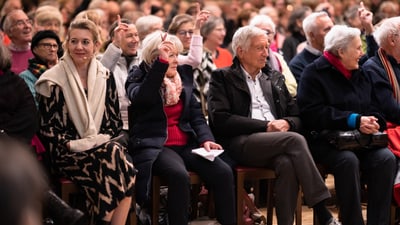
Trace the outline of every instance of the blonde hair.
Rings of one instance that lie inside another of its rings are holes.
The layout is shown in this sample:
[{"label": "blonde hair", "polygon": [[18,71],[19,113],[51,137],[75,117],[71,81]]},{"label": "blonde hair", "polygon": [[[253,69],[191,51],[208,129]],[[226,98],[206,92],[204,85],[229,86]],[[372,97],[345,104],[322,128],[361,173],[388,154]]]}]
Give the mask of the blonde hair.
[{"label": "blonde hair", "polygon": [[99,45],[101,45],[101,41],[99,32],[98,28],[94,23],[94,22],[88,19],[76,19],[72,21],[67,32],[66,38],[63,46],[66,52],[68,51],[68,48],[65,47],[65,44],[69,41],[70,37],[70,33],[72,29],[81,29],[88,30],[92,35],[94,44],[95,43],[99,43]]},{"label": "blonde hair", "polygon": [[43,5],[45,6],[41,6],[36,10],[34,19],[36,24],[41,25],[50,20],[57,20],[57,22],[59,22],[61,29],[63,21],[62,16],[62,15],[58,8],[55,7],[50,5]]}]

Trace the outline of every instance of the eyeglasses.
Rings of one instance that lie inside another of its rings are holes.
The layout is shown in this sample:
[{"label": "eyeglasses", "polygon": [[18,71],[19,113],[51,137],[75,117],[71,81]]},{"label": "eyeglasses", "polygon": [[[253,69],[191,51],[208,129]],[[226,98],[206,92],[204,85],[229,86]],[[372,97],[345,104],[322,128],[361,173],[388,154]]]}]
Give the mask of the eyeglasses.
[{"label": "eyeglasses", "polygon": [[56,44],[44,43],[40,43],[37,45],[42,46],[46,49],[50,50],[51,49],[56,49],[56,50],[60,47]]},{"label": "eyeglasses", "polygon": [[27,19],[23,20],[17,20],[14,24],[14,26],[22,27],[26,25],[32,25],[33,23],[34,22],[30,19]]},{"label": "eyeglasses", "polygon": [[194,32],[193,30],[187,30],[189,31],[183,30],[181,30],[177,32],[178,35],[183,36],[188,36],[186,35],[192,36]]},{"label": "eyeglasses", "polygon": [[267,35],[269,36],[273,36],[275,33],[274,32],[269,30],[265,30]]}]

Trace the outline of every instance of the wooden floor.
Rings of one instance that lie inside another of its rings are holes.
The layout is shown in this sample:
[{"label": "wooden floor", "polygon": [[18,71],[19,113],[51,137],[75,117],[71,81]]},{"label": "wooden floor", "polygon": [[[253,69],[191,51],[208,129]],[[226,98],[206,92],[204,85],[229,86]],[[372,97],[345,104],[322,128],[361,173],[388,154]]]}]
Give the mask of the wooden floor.
[{"label": "wooden floor", "polygon": [[[308,208],[307,206],[303,206],[302,209],[302,225],[313,225],[313,213],[312,209]],[[190,225],[214,225],[219,224],[214,220],[210,220],[206,218],[203,217],[191,222]],[[329,175],[327,179],[326,180],[326,184],[329,190],[333,193],[334,191],[334,182],[333,177]],[[338,212],[336,207],[335,204],[328,204],[328,207],[334,216],[337,218],[337,214]],[[366,218],[366,208],[367,207],[363,206],[363,210],[364,218]],[[274,215],[273,221],[273,225],[277,225],[277,221]],[[265,212],[265,208],[261,208],[264,214]]]}]

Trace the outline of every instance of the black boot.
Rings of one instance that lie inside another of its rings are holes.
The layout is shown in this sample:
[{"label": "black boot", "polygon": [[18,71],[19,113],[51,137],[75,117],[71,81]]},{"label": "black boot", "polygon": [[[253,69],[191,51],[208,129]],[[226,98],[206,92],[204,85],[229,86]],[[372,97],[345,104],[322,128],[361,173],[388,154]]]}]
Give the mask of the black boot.
[{"label": "black boot", "polygon": [[86,225],[88,224],[85,216],[83,212],[77,209],[72,208],[52,191],[45,192],[44,203],[44,209],[48,214],[49,217],[53,220],[55,224],[60,225]]}]

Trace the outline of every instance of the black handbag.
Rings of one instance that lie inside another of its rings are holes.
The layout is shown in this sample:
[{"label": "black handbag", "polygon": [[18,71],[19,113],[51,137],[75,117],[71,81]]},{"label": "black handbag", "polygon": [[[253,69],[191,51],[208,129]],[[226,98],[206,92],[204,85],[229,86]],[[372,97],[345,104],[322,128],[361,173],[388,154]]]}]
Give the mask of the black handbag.
[{"label": "black handbag", "polygon": [[365,149],[382,148],[387,147],[388,143],[388,137],[387,133],[382,132],[378,132],[373,134],[363,134],[357,130],[343,131],[329,131],[327,130],[320,133],[320,135],[330,143],[340,150],[356,150]]}]

